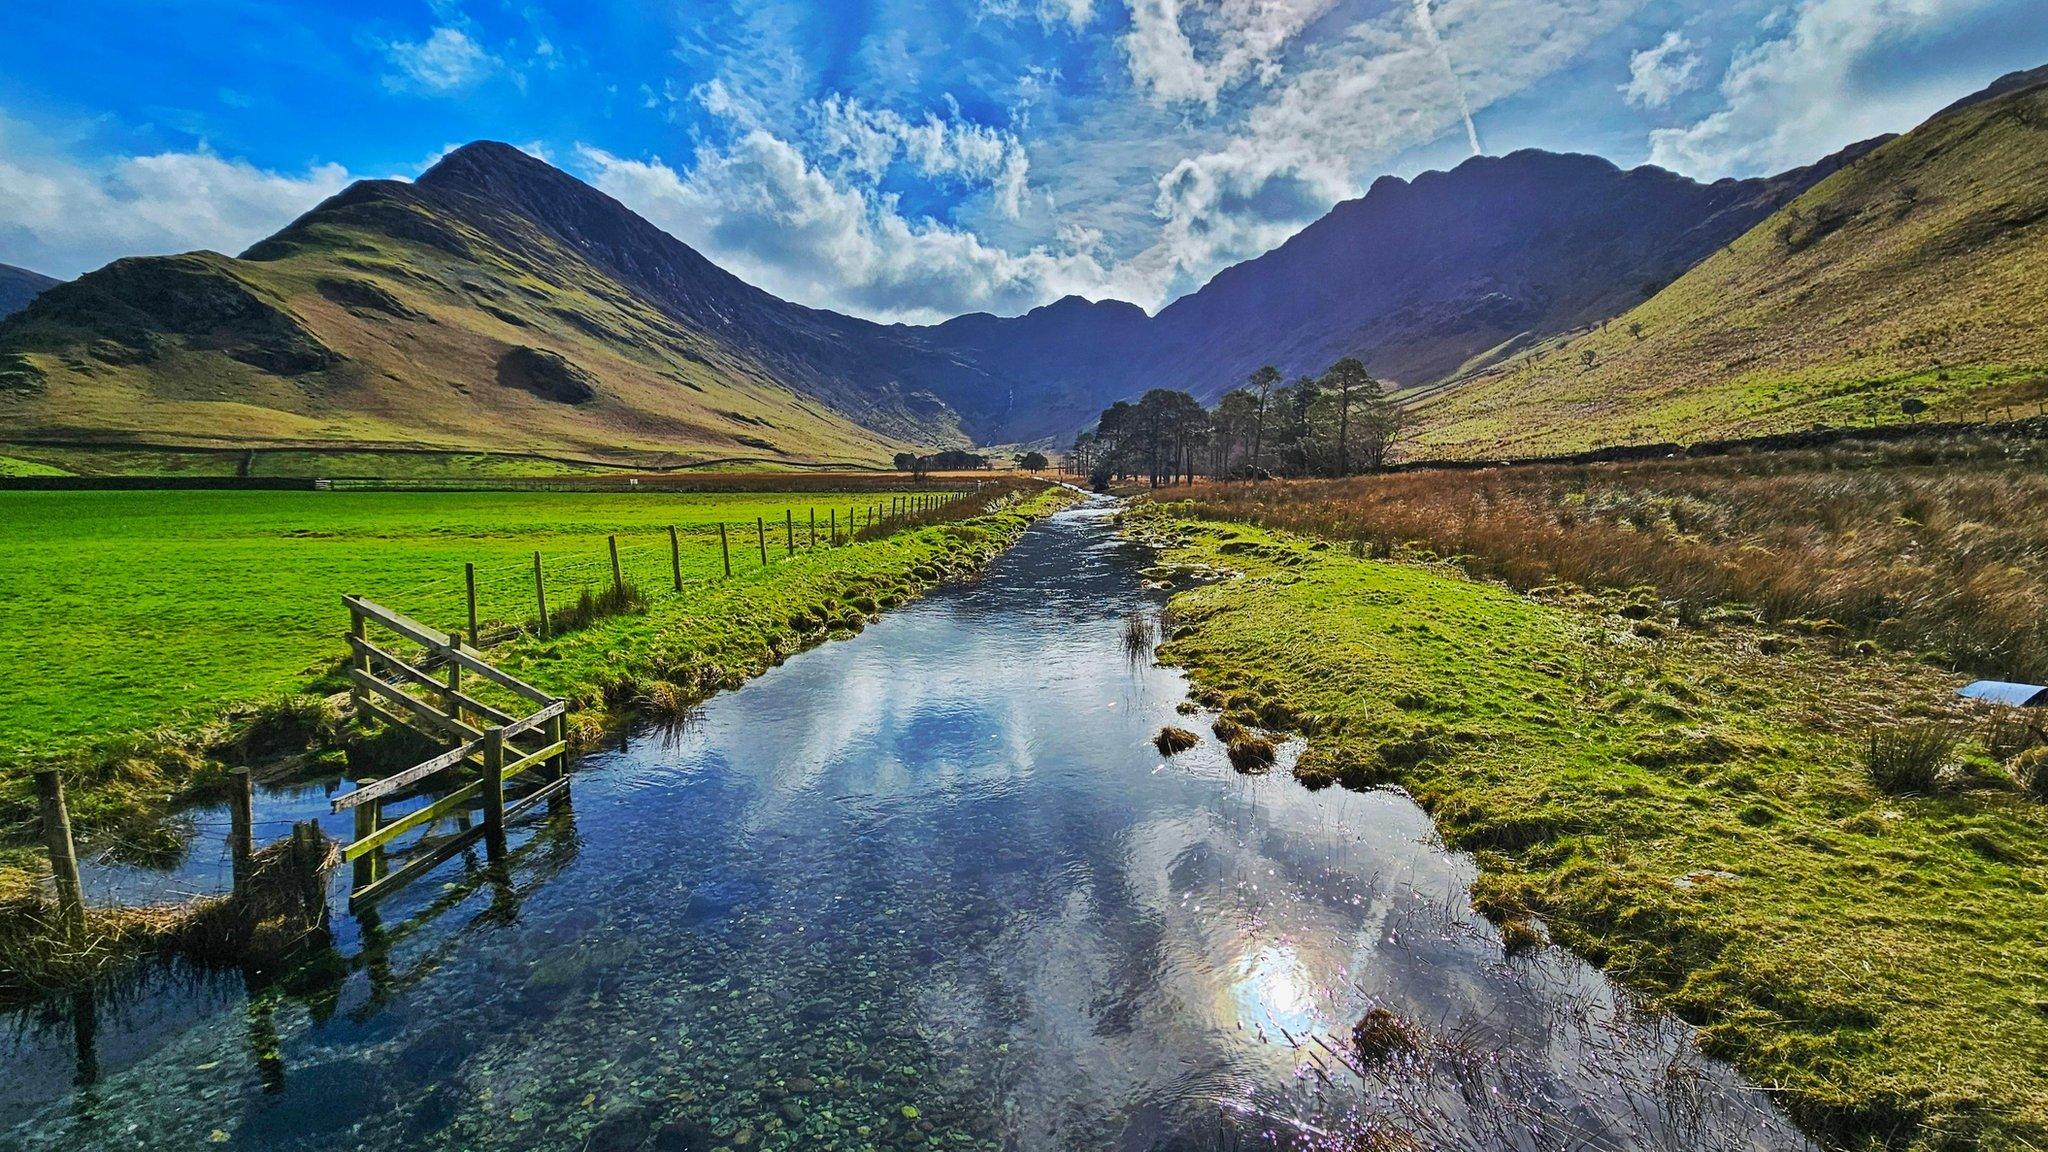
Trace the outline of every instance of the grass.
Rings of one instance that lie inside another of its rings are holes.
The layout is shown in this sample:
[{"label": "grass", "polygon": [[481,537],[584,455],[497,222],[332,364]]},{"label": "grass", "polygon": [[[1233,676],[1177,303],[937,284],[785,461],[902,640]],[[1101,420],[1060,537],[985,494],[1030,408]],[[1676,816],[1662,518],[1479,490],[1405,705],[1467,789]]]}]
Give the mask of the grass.
[{"label": "grass", "polygon": [[2048,173],[2031,160],[2048,146],[2048,91],[2036,89],[1945,116],[1874,151],[1832,176],[1636,308],[1606,324],[1545,343],[1497,370],[1444,389],[1418,403],[1418,456],[1496,458],[1556,454],[1626,443],[1680,442],[1805,430],[1817,424],[1850,427],[1909,422],[1908,400],[1927,405],[1927,419],[1972,419],[2038,412],[2048,399],[2048,338],[2037,319],[2048,306]]},{"label": "grass", "polygon": [[1824,450],[1583,467],[1538,466],[1469,472],[1425,471],[1330,482],[1214,487],[1201,495],[1203,508],[1216,516],[1318,533],[1376,557],[1410,551],[1456,557],[1468,572],[1525,590],[1612,589],[1646,613],[1667,603],[1688,618],[1749,615],[1814,631],[1845,632],[1983,675],[2026,680],[2048,679],[2048,494],[2048,445],[1981,437],[1928,445],[1840,447]]},{"label": "grass", "polygon": [[808,510],[843,521],[854,502],[864,508],[887,494],[752,492],[654,494],[136,491],[0,494],[0,661],[11,673],[0,686],[0,710],[9,720],[0,748],[14,762],[70,751],[108,734],[191,722],[231,705],[254,703],[319,681],[343,653],[343,592],[360,594],[441,628],[465,627],[464,564],[476,564],[481,619],[517,624],[536,614],[531,554],[542,552],[551,609],[560,611],[611,585],[606,537],[618,535],[624,576],[639,588],[668,590],[672,583],[667,526],[678,525],[685,580],[693,586],[722,575],[717,522],[728,523],[736,581],[754,581],[761,571],[756,518],[775,521],[769,560],[785,555],[784,511],[798,511],[800,549],[808,545]]},{"label": "grass", "polygon": [[[1476,853],[1475,907],[1537,939],[1532,921],[1651,1000],[1699,1025],[1706,1050],[1732,1061],[1816,1134],[1847,1147],[2026,1148],[2048,1143],[2048,933],[2048,807],[2018,789],[2019,759],[1997,764],[1987,745],[2014,746],[1952,695],[1957,679],[1924,665],[1866,653],[1846,637],[1774,632],[1735,620],[1689,626],[1659,602],[1642,611],[1631,597],[1538,599],[1435,562],[1369,560],[1327,540],[1212,519],[1180,504],[1134,510],[1130,528],[1162,548],[1162,564],[1239,573],[1174,596],[1175,630],[1160,656],[1188,669],[1202,702],[1223,712],[1219,738],[1260,727],[1308,737],[1294,773],[1309,786],[1403,786],[1431,813],[1447,844]],[[1910,797],[1880,792],[1864,774],[1864,744],[1869,728],[1939,721],[1970,727],[1943,785]]]},{"label": "grass", "polygon": [[[40,510],[52,536],[65,529],[80,549],[101,541],[115,507],[158,527],[150,546],[187,562],[155,569],[168,586],[138,590],[115,563],[128,549],[111,547],[88,572],[112,577],[92,592],[123,611],[87,645],[75,628],[37,630],[37,624],[88,617],[66,607],[4,620],[14,658],[67,686],[60,692],[21,676],[8,685],[10,714],[41,719],[46,735],[0,766],[0,830],[16,865],[34,866],[35,853],[22,847],[34,811],[28,768],[56,762],[65,768],[75,825],[84,839],[105,831],[137,844],[171,836],[162,821],[167,801],[204,791],[224,778],[226,766],[264,755],[350,743],[353,752],[374,753],[376,742],[344,739],[342,719],[317,693],[333,690],[346,625],[338,594],[351,585],[433,626],[463,625],[461,555],[523,555],[509,566],[478,564],[484,618],[513,621],[509,635],[489,649],[494,663],[573,702],[576,738],[592,742],[607,724],[642,710],[673,715],[820,639],[859,630],[870,617],[988,559],[1033,517],[1064,500],[1064,490],[992,484],[949,505],[955,519],[922,522],[842,548],[788,549],[786,534],[768,548],[765,566],[751,528],[725,580],[714,526],[684,534],[685,591],[672,591],[665,521],[689,513],[750,518],[782,505],[776,492],[703,497],[468,494],[125,493],[39,494],[23,504]],[[557,557],[572,549],[596,553],[579,562],[550,562],[550,597],[559,606],[582,579],[593,603],[574,629],[541,640],[530,624],[530,554],[535,545]],[[603,533],[622,533],[621,566],[644,592],[637,605],[605,602],[611,574]],[[45,561],[73,553],[24,527],[23,542],[43,540]],[[151,689],[128,697],[107,691],[129,676]],[[209,514],[176,515],[176,500],[196,496]],[[98,520],[82,515],[72,496],[89,496]],[[452,563],[454,574],[400,586]],[[194,531],[179,539],[166,526],[190,521]],[[303,526],[311,520],[336,531],[308,536]]]}]

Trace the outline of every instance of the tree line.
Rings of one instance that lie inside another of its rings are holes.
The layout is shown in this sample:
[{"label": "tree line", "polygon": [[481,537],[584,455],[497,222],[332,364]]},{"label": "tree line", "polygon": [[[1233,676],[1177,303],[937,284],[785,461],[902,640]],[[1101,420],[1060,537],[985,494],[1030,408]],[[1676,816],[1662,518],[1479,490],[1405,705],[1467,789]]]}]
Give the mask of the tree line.
[{"label": "tree line", "polygon": [[1154,388],[1135,402],[1120,401],[1103,411],[1094,429],[1077,436],[1068,461],[1070,469],[1088,474],[1097,485],[1142,476],[1154,487],[1205,475],[1220,479],[1283,476],[1343,476],[1383,469],[1405,429],[1401,411],[1359,359],[1346,356],[1319,376],[1304,375],[1284,384],[1282,374],[1269,364],[1251,373],[1245,385],[1226,392],[1210,410],[1185,391]]}]

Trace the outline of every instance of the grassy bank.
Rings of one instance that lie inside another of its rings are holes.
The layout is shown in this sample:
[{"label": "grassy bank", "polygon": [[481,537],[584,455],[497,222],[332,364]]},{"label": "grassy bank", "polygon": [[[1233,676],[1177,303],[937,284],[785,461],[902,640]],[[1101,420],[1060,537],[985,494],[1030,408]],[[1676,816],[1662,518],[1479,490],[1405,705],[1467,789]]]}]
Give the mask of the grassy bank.
[{"label": "grassy bank", "polygon": [[1725,608],[1867,638],[1974,673],[2005,678],[2048,679],[2048,449],[2040,442],[1964,437],[1946,441],[1841,446],[1818,450],[1577,467],[1545,466],[1370,476],[1337,483],[1239,485],[1209,489],[1201,503],[1213,515],[1355,542],[1376,556],[1410,545],[1457,558],[1468,572],[1527,590],[1562,581],[1590,587],[1649,587],[1692,616]]},{"label": "grassy bank", "polygon": [[[1430,810],[1447,842],[1475,852],[1483,868],[1474,901],[1488,915],[1527,928],[1538,918],[1552,936],[1703,1029],[1703,1044],[1766,1087],[1815,1133],[1849,1146],[2030,1148],[2048,1141],[2048,868],[2048,807],[2023,792],[1996,756],[2016,749],[1953,701],[1954,676],[1875,654],[1869,644],[1700,619],[1688,625],[1650,595],[1548,589],[1539,597],[1472,580],[1444,563],[1369,560],[1340,544],[1195,516],[1185,505],[1136,509],[1130,525],[1162,548],[1161,564],[1184,573],[1236,574],[1176,595],[1163,656],[1188,668],[1206,701],[1246,727],[1300,731],[1311,740],[1296,772],[1310,786],[1400,784]],[[1866,769],[1870,732],[1919,732],[1926,723],[1960,735],[1938,777],[1908,796],[1880,790]]]},{"label": "grassy bank", "polygon": [[[491,660],[576,703],[586,731],[623,708],[680,706],[740,680],[785,655],[981,563],[1063,495],[1028,485],[992,485],[925,517],[860,532],[851,546],[810,548],[806,515],[792,555],[781,521],[787,493],[652,497],[548,494],[122,493],[40,494],[22,504],[36,510],[41,530],[91,548],[102,537],[148,539],[141,555],[176,561],[138,572],[115,563],[119,543],[74,570],[48,559],[68,552],[17,518],[9,526],[27,545],[3,562],[41,573],[42,583],[9,572],[8,586],[46,588],[44,597],[11,598],[3,619],[7,660],[24,673],[4,687],[16,753],[0,764],[0,823],[17,864],[35,855],[21,846],[34,815],[28,768],[54,761],[66,767],[74,817],[85,836],[115,827],[134,844],[163,841],[153,827],[169,798],[207,789],[228,765],[335,744],[343,735],[339,716],[319,697],[337,689],[345,619],[338,596],[352,587],[434,626],[460,628],[464,623],[462,557],[501,557],[478,565],[481,617],[509,635],[489,649]],[[629,612],[598,617],[543,642],[533,629],[531,551],[547,554],[551,615],[611,580],[605,534],[620,533],[622,568],[639,593]],[[716,525],[687,524],[692,515],[730,520],[734,577],[725,579]],[[685,589],[673,592],[666,524],[680,519]],[[777,522],[763,564],[752,521],[772,511]],[[193,496],[192,533],[178,539],[176,503]],[[166,586],[142,590],[122,585],[154,578]],[[861,507],[888,496],[861,492]],[[348,529],[328,536],[308,523]]]}]

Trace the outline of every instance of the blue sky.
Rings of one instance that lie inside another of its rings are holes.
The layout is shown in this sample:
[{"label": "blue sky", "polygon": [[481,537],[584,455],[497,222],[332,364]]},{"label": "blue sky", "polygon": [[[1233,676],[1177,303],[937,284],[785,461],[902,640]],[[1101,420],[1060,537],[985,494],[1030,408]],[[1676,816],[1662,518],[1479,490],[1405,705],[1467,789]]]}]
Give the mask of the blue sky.
[{"label": "blue sky", "polygon": [[730,269],[786,297],[886,320],[927,321],[970,310],[1014,313],[1072,292],[1160,306],[1233,262],[1265,251],[1382,174],[1405,175],[1523,146],[1593,152],[1625,165],[1654,162],[1703,180],[1780,171],[1877,132],[1900,130],[2005,71],[2048,63],[2048,4],[2041,0],[960,0],[788,0],[601,3],[554,0],[188,0],[146,3],[72,0],[15,7],[0,38],[0,260],[70,277],[121,255],[246,246],[357,177],[416,175],[449,147],[480,137],[515,142],[605,189]]}]

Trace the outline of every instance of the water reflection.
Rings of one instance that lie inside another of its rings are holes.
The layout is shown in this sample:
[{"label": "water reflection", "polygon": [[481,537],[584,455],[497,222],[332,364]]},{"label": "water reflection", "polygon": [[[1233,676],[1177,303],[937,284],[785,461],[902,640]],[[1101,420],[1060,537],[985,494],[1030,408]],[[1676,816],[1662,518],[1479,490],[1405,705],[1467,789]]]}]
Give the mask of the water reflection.
[{"label": "water reflection", "polygon": [[[893,614],[855,640],[810,651],[663,734],[589,759],[575,776],[576,803],[518,827],[502,863],[465,852],[338,932],[337,947],[279,986],[184,970],[143,976],[98,1002],[98,1082],[74,1087],[67,1012],[19,1016],[0,1056],[29,1074],[0,1088],[0,1121],[15,1146],[246,1147],[1045,1149],[1792,1147],[1800,1142],[1760,1097],[1694,1054],[1682,1027],[1631,1011],[1594,972],[1553,950],[1511,959],[1463,897],[1471,866],[1437,847],[1422,813],[1400,796],[1303,791],[1284,776],[1239,777],[1212,740],[1164,765],[1149,740],[1186,697],[1178,674],[1127,658],[1129,617],[1155,618],[1135,576],[1144,560],[1114,538],[1097,508],[1043,524],[983,579]],[[1413,1023],[1419,1044],[1408,1058],[1366,1068],[1347,1047],[1351,1022],[1378,1005]]]}]

